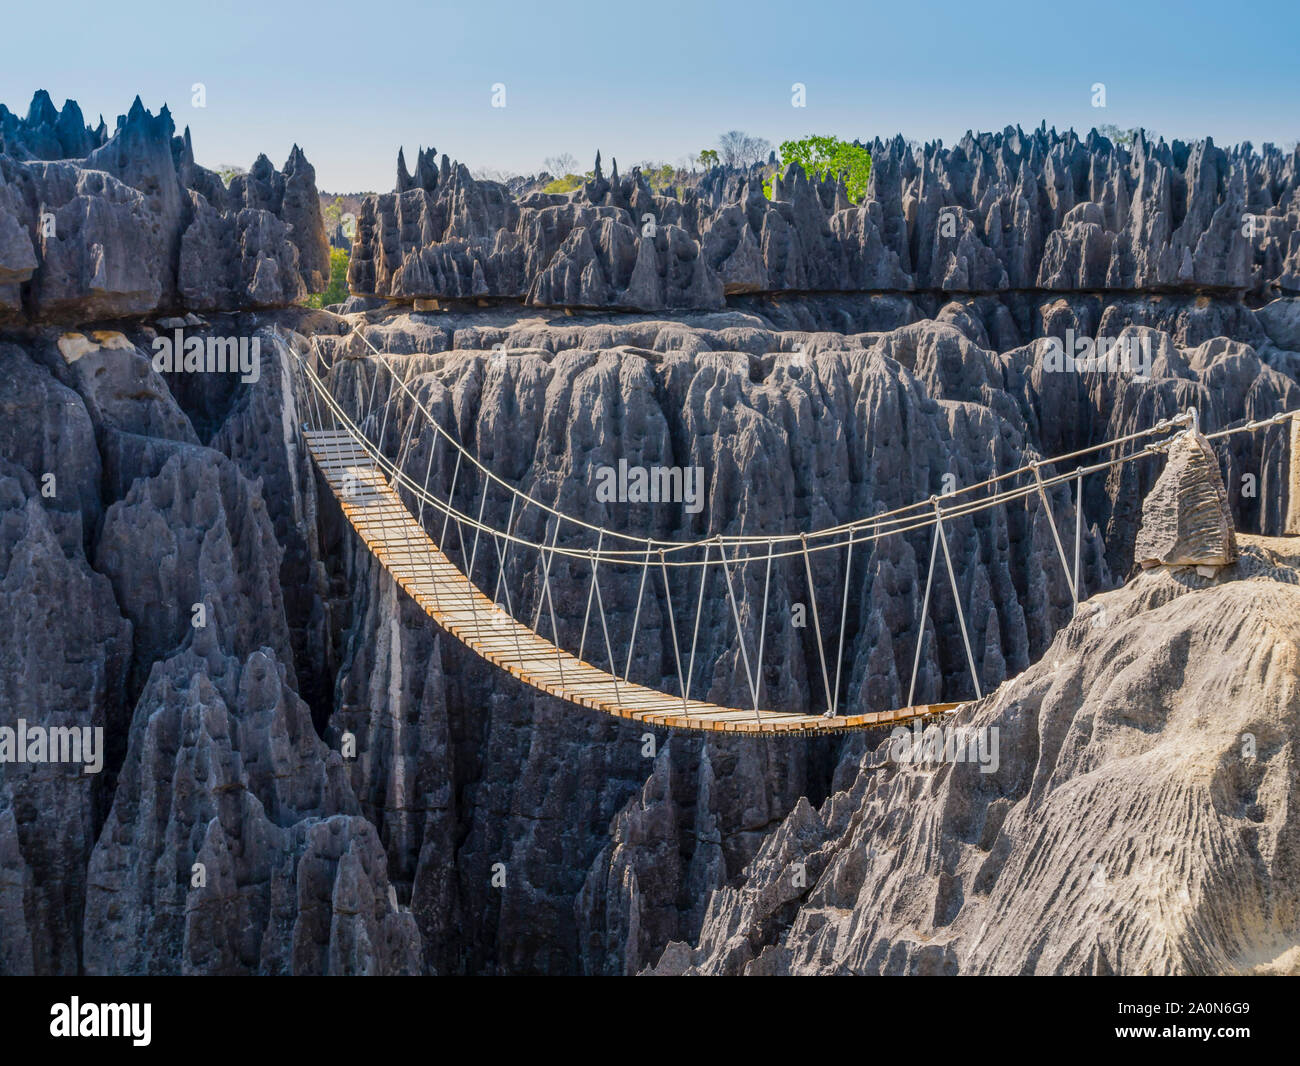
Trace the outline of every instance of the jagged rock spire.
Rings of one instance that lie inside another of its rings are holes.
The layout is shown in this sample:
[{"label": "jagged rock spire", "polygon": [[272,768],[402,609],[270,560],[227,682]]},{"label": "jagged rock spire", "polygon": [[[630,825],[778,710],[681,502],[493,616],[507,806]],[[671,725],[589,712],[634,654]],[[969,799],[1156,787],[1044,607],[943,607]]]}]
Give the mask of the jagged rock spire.
[{"label": "jagged rock spire", "polygon": [[1193,566],[1209,574],[1237,560],[1237,543],[1226,491],[1220,473],[1218,461],[1208,440],[1194,428],[1177,437],[1169,446],[1166,467],[1143,503],[1142,522],[1135,544],[1135,558],[1144,569],[1160,566],[1174,567]]},{"label": "jagged rock spire", "polygon": [[405,191],[411,187],[411,178],[407,168],[404,156],[404,150],[399,147],[399,152],[397,162],[397,174],[395,190],[399,194]]}]

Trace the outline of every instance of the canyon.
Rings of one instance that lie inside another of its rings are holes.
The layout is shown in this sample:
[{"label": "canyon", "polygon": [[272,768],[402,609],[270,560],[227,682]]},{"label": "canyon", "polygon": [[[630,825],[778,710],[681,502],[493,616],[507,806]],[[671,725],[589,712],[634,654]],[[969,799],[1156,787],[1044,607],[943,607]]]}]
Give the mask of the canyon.
[{"label": "canyon", "polygon": [[[846,699],[867,710],[901,705],[919,641],[918,700],[972,700],[971,723],[1001,728],[999,768],[891,764],[887,734],[754,740],[647,730],[579,709],[516,683],[437,629],[357,540],[300,443],[303,404],[278,345],[322,353],[341,394],[388,387],[365,341],[399,361],[425,405],[493,470],[540,501],[603,527],[667,539],[819,529],[1144,429],[1196,407],[1205,433],[1300,407],[1300,152],[1106,137],[1010,128],[945,147],[876,139],[866,200],[787,168],[764,196],[760,170],[712,169],[671,197],[613,163],[570,194],[514,193],[429,150],[398,160],[395,189],[362,202],[344,304],[313,311],[302,300],[325,287],[330,257],[312,166],[296,146],[279,171],[263,156],[228,184],[195,162],[190,134],[136,100],[112,132],[38,92],[26,115],[0,114],[0,724],[104,730],[104,766],[0,763],[0,973],[306,974],[1295,972],[1297,684],[1297,442],[1284,425],[1224,440],[1214,449],[1241,558],[1213,577],[1139,566],[1144,506],[1166,466],[1156,455],[1087,481],[1080,611],[1056,560],[1051,523],[1074,529],[1074,498],[1053,492],[1049,509],[978,515],[951,530],[983,700],[974,699],[952,592],[937,587],[926,629],[918,630],[928,542],[922,535],[880,541],[857,556],[845,634]],[[817,649],[793,620],[804,574],[780,565],[768,607],[764,685],[772,705],[817,710]],[[749,694],[721,587],[706,597],[698,636],[705,699],[744,707]],[[703,507],[642,505],[597,493],[598,470],[699,468]],[[157,342],[179,335],[256,352],[255,375],[157,369]],[[1146,374],[1052,366],[1066,336],[1110,337],[1151,355]],[[667,616],[656,592],[640,620],[637,675],[667,677]],[[561,633],[581,628],[587,574],[561,565],[551,576]],[[639,601],[633,579],[607,586],[610,625],[626,634]],[[834,602],[844,560],[827,556],[814,572],[818,599]],[[402,465],[423,474],[431,442],[414,433]],[[416,412],[398,404],[386,433],[400,442]],[[544,540],[543,515],[522,516],[521,534]],[[454,471],[443,457],[433,484],[450,496]],[[744,572],[746,602],[761,598],[760,575]],[[503,529],[509,516],[491,500],[485,519]]]}]

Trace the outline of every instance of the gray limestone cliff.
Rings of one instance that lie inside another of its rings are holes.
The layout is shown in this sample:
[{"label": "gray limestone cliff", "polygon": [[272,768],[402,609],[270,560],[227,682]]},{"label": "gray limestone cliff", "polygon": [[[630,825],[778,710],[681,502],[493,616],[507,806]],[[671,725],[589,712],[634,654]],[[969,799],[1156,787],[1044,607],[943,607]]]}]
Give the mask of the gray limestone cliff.
[{"label": "gray limestone cliff", "polygon": [[38,93],[24,119],[0,106],[0,323],[63,321],[74,323],[177,309],[230,310],[289,306],[324,288],[328,278],[328,246],[311,164],[295,144],[282,172],[262,156],[227,188],[218,176],[195,163],[188,129],[179,137],[167,107],[154,116],[137,98],[110,135],[102,122],[96,131],[85,127],[74,100],[57,113],[44,91]]},{"label": "gray limestone cliff", "polygon": [[1245,144],[1223,150],[1208,139],[1191,144],[1154,142],[1141,132],[1130,147],[1115,145],[1099,134],[1008,128],[998,133],[967,134],[957,145],[912,147],[899,137],[866,145],[874,162],[865,199],[854,205],[837,179],[811,180],[796,165],[772,175],[770,199],[763,191],[764,172],[715,170],[679,185],[674,196],[654,191],[640,169],[604,175],[598,155],[592,178],[572,193],[512,192],[501,183],[473,179],[467,167],[421,149],[413,176],[399,155],[396,190],[364,200],[353,245],[349,281],[352,292],[404,301],[523,300],[531,306],[649,310],[722,308],[728,296],[750,293],[936,291],[953,294],[1008,291],[1248,293],[1257,298],[1300,291],[1300,151]]},{"label": "gray limestone cliff", "polygon": [[[1297,437],[1278,424],[1172,462],[1157,454],[1085,483],[1079,617],[1051,535],[1077,520],[1070,491],[953,523],[950,540],[980,685],[993,694],[964,714],[1006,730],[999,772],[882,765],[878,736],[750,742],[641,729],[525,689],[440,632],[375,563],[321,484],[299,434],[308,412],[280,345],[322,358],[346,405],[392,384],[355,331],[362,330],[445,425],[509,483],[587,522],[667,538],[805,530],[867,515],[1143,429],[1196,406],[1205,434],[1300,407],[1294,155],[1014,132],[911,152],[899,141],[875,144],[872,193],[855,208],[837,187],[782,174],[769,201],[750,174],[715,172],[677,198],[653,194],[640,174],[601,173],[570,198],[509,190],[425,153],[359,220],[352,287],[402,302],[352,298],[348,317],[285,307],[320,280],[327,254],[310,165],[296,148],[281,172],[263,158],[228,187],[199,165],[169,116],[134,106],[113,133],[39,94],[26,117],[0,113],[0,725],[102,728],[105,767],[0,762],[0,973],[547,973],[1286,969],[1291,838],[1284,756],[1294,724],[1294,550],[1270,538],[1295,529]],[[939,586],[919,627],[929,542],[918,534],[860,547],[852,557],[840,699],[867,710],[901,703],[919,643],[918,699],[973,697],[952,590]],[[793,620],[809,599],[804,573],[777,564],[765,616],[757,566],[736,569],[742,630],[767,632],[762,691],[771,705],[816,710],[824,700],[813,633]],[[666,596],[615,570],[602,588],[615,643],[623,643],[642,604],[633,679],[675,690]],[[619,462],[702,468],[702,510],[603,502],[592,489],[596,469]],[[724,588],[705,588],[694,692],[725,703],[750,699]],[[410,473],[449,493],[454,464],[404,399],[369,427]],[[198,340],[258,340],[255,374],[155,367],[155,342],[179,331]],[[1143,372],[1062,368],[1061,345],[1074,335],[1112,338],[1144,357]],[[578,565],[551,573],[561,642],[577,645],[590,575]],[[828,553],[812,569],[829,645],[837,643],[846,560]],[[1199,494],[1190,467],[1220,479],[1200,519],[1161,537],[1150,519]],[[508,563],[520,617],[537,607],[538,560],[520,551]],[[1126,880],[1137,867],[1182,908],[1152,933],[1154,898]],[[1118,795],[1124,828],[1113,840],[1086,830]],[[1183,837],[1171,853],[1144,827],[1177,816]],[[499,529],[510,517],[505,495],[488,494],[483,513]],[[520,536],[545,539],[541,515],[516,515]],[[1260,217],[1254,239],[1229,222],[1242,210]],[[1246,732],[1257,738],[1254,763],[1234,754]],[[477,505],[473,481],[459,481],[456,502]],[[1110,895],[1085,895],[1099,868]],[[674,576],[674,603],[698,591]]]},{"label": "gray limestone cliff", "polygon": [[1300,722],[1296,675],[1300,665],[1300,556],[1295,541],[1242,535],[1241,557],[1209,578],[1161,567],[1143,572],[1124,588],[1094,597],[1033,667],[945,725],[965,732],[968,753],[981,731],[996,758],[938,758],[950,736],[936,732],[934,744],[904,736],[881,741],[823,804],[799,803],[736,881],[712,895],[699,938],[670,945],[647,972],[781,974],[1295,974],[1300,968],[1296,945],[1296,823],[1289,756]]}]

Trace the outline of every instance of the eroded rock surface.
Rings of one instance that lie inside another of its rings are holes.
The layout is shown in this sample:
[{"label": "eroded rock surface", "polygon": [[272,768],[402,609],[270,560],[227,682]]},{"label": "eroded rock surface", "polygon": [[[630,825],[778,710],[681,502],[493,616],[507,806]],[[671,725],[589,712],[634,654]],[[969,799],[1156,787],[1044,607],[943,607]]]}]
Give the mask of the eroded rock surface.
[{"label": "eroded rock surface", "polygon": [[1214,568],[1235,562],[1237,555],[1235,532],[1217,460],[1209,441],[1197,432],[1189,431],[1176,439],[1167,450],[1168,463],[1143,503],[1142,522],[1135,545],[1135,560],[1144,568],[1159,566],[1190,566]]},{"label": "eroded rock surface", "polygon": [[[518,685],[445,636],[391,582],[322,491],[298,433],[311,411],[277,345],[322,358],[341,401],[356,410],[393,383],[352,330],[361,328],[428,407],[497,473],[536,498],[594,524],[666,539],[813,529],[919,500],[1043,457],[1090,447],[1197,407],[1206,432],[1300,407],[1296,154],[1138,141],[1131,149],[1043,130],[972,136],[948,149],[877,141],[867,202],[788,171],[765,198],[757,173],[714,172],[673,198],[612,167],[569,197],[495,185],[429,152],[361,213],[347,316],[279,308],[318,288],[329,265],[311,167],[296,147],[281,172],[263,157],[228,186],[194,162],[188,136],[137,102],[112,135],[39,93],[26,117],[0,117],[0,491],[0,631],[0,714],[105,728],[106,769],[0,765],[0,972],[443,973],[1129,970],[1277,969],[1293,936],[1286,749],[1294,726],[1294,571],[1284,546],[1253,543],[1213,581],[1161,567],[1111,591],[1143,554],[1184,557],[1175,541],[1148,552],[1141,503],[1183,483],[1151,457],[1085,483],[1079,619],[1051,532],[1075,529],[1075,498],[1066,490],[953,524],[948,533],[981,687],[1016,681],[968,713],[1005,729],[999,772],[883,766],[873,737],[751,743],[653,732],[576,709]],[[917,699],[973,696],[953,594],[941,581],[918,629],[929,542],[921,534],[862,547],[853,555],[839,699],[864,710],[901,704],[920,643]],[[800,710],[825,702],[801,566],[777,563],[764,616],[761,566],[736,564],[740,626],[751,648],[764,628],[763,701]],[[1279,425],[1219,443],[1196,462],[1222,481],[1219,514],[1248,535],[1295,529],[1298,437]],[[633,678],[676,692],[666,594],[615,570],[601,587],[614,645],[623,647],[641,605]],[[704,588],[693,694],[741,706],[751,699],[725,588]],[[702,509],[598,501],[594,471],[622,461],[702,468]],[[398,389],[390,418],[366,423],[414,477],[449,493],[455,464]],[[153,341],[181,329],[187,336],[261,339],[254,377],[153,368]],[[1145,354],[1143,373],[1061,370],[1052,353],[1068,337],[1112,338]],[[591,574],[578,563],[551,572],[560,642],[577,647]],[[828,553],[812,569],[828,647],[837,646],[846,559]],[[537,557],[512,553],[507,578],[521,618],[538,607]],[[455,500],[504,528],[509,500],[461,477]],[[519,535],[545,540],[543,515],[516,514]],[[674,573],[672,602],[693,603],[699,588]],[[1102,905],[1084,894],[1098,870],[1112,889]],[[1233,754],[1246,731],[1259,742],[1254,764]],[[1118,810],[1114,835],[1086,835]],[[495,580],[485,548],[474,577]]]},{"label": "eroded rock surface", "polygon": [[95,131],[86,127],[73,100],[58,113],[42,90],[23,119],[0,106],[0,320],[81,322],[184,307],[205,310],[281,307],[300,302],[307,292],[323,290],[328,279],[328,247],[312,168],[296,144],[281,172],[261,155],[249,172],[225,187],[218,175],[195,164],[188,128],[179,137],[167,107],[152,115],[137,98],[110,136],[102,120]]},{"label": "eroded rock surface", "polygon": [[927,290],[951,293],[989,293],[1008,290],[1286,292],[1300,291],[1300,202],[1296,196],[1300,154],[1243,145],[1224,151],[1211,141],[1154,143],[1143,133],[1126,149],[1099,135],[1010,127],[998,133],[967,134],[956,146],[909,147],[900,137],[868,144],[874,166],[864,202],[850,205],[844,186],[836,180],[811,181],[794,165],[773,177],[770,200],[762,191],[763,172],[715,170],[672,195],[656,193],[640,170],[605,175],[598,155],[592,179],[570,195],[531,191],[517,197],[502,183],[474,180],[466,167],[422,149],[413,176],[399,155],[396,191],[366,198],[359,218],[348,281],[354,293],[408,300],[515,298],[536,306],[654,309],[721,308],[728,294]]},{"label": "eroded rock surface", "polygon": [[329,752],[313,730],[309,711],[285,682],[285,671],[269,647],[255,652],[243,663],[221,654],[211,631],[204,631],[189,649],[156,666],[138,705],[114,805],[90,862],[86,922],[88,973],[287,974],[386,974],[418,972],[420,945],[412,916],[398,909],[390,896],[384,856],[373,826],[359,816],[338,752]]},{"label": "eroded rock surface", "polygon": [[1042,661],[983,701],[961,711],[950,725],[999,732],[999,760],[990,774],[976,761],[898,763],[887,740],[865,756],[852,780],[817,809],[804,802],[768,838],[738,883],[714,893],[699,941],[669,946],[654,973],[930,973],[1143,974],[1295,972],[1296,832],[1288,755],[1300,726],[1300,559],[1294,541],[1244,537],[1241,558],[1212,579],[1160,569],[1143,572],[1125,588],[1095,597],[1058,636]]}]

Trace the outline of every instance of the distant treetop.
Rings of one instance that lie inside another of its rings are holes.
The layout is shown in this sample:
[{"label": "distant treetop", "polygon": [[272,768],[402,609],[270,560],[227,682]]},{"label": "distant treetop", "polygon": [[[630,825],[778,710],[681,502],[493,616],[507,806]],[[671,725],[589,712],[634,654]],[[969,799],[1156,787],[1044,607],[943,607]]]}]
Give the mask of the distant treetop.
[{"label": "distant treetop", "polygon": [[[866,197],[871,168],[871,157],[866,148],[855,142],[846,142],[836,137],[812,135],[798,140],[785,141],[780,146],[782,166],[799,165],[809,179],[822,180],[829,177],[836,178],[844,183],[850,201],[856,205]],[[771,179],[764,182],[764,192],[771,197]]]}]

